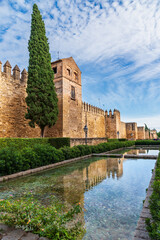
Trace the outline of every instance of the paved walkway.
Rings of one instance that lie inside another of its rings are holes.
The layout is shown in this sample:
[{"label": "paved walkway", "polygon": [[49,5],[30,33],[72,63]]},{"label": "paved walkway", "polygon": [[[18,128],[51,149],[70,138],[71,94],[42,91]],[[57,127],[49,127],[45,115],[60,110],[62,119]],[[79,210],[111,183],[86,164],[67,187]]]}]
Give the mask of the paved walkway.
[{"label": "paved walkway", "polygon": [[155,176],[155,167],[154,169],[150,183],[148,189],[146,197],[141,214],[136,228],[135,234],[133,240],[150,240],[150,238],[146,229],[145,220],[147,218],[151,218],[151,216],[149,208],[149,199],[153,191],[152,187],[151,186],[154,180]]},{"label": "paved walkway", "polygon": [[41,237],[37,236],[39,235],[33,234],[29,232],[28,233],[20,229],[16,229],[11,227],[9,227],[3,224],[0,224],[0,240],[48,240],[48,238]]}]

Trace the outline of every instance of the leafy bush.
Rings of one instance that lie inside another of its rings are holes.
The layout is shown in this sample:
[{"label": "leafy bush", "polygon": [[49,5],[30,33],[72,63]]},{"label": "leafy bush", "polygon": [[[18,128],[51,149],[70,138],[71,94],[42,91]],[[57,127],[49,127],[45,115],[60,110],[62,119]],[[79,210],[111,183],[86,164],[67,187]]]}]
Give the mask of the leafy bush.
[{"label": "leafy bush", "polygon": [[48,144],[43,145],[41,144],[34,144],[31,148],[30,146],[26,147],[25,147],[20,150],[11,145],[2,149],[0,149],[0,173],[1,175],[5,175],[14,173],[43,166],[69,159],[76,158],[82,156],[88,155],[94,153],[100,153],[105,152],[119,148],[130,146],[134,145],[134,141],[128,141],[122,142],[116,141],[118,142],[102,143],[101,143],[95,146],[82,145],[71,147],[73,148],[67,147],[57,149]]},{"label": "leafy bush", "polygon": [[152,220],[148,218],[146,220],[147,229],[149,233],[149,235],[153,240],[157,239],[158,240],[160,239],[160,153],[159,155],[156,166],[155,175],[155,179],[152,186],[153,188],[153,192],[150,198],[149,205],[150,211],[152,216]]},{"label": "leafy bush", "polygon": [[21,150],[23,148],[28,147],[32,147],[37,144],[48,145],[50,145],[58,149],[65,146],[70,146],[70,138],[0,138],[0,149],[6,147],[15,147],[17,149]]},{"label": "leafy bush", "polygon": [[158,140],[154,141],[156,140],[136,140],[135,145],[160,145],[160,141]]},{"label": "leafy bush", "polygon": [[66,146],[70,147],[70,138],[49,138],[48,141],[48,143],[58,149],[62,147]]},{"label": "leafy bush", "polygon": [[108,139],[108,142],[117,142],[119,140],[117,139]]},{"label": "leafy bush", "polygon": [[50,202],[49,206],[43,206],[33,198],[31,194],[29,194],[24,196],[17,200],[11,197],[5,200],[0,199],[0,221],[10,226],[14,226],[22,229],[26,231],[31,231],[34,233],[38,234],[43,237],[47,237],[51,239],[57,240],[68,239],[76,240],[78,236],[83,234],[84,230],[82,226],[82,222],[79,221],[76,223],[71,224],[74,217],[78,214],[82,212],[82,209],[79,203],[68,211],[64,209],[63,205],[59,204],[53,197],[48,198]]}]

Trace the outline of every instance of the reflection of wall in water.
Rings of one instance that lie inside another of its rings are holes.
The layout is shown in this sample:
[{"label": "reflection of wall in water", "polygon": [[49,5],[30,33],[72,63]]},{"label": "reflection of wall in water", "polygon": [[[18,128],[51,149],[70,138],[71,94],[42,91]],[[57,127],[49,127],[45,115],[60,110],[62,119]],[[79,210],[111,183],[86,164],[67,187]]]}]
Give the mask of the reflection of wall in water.
[{"label": "reflection of wall in water", "polygon": [[104,159],[94,162],[92,162],[89,166],[84,169],[83,170],[84,182],[85,180],[86,185],[86,189],[90,189],[92,187],[97,185],[97,184],[105,179],[107,174],[107,163],[106,159]]},{"label": "reflection of wall in water", "polygon": [[144,149],[139,149],[139,153],[144,153],[144,155],[147,151]]},{"label": "reflection of wall in water", "polygon": [[127,152],[124,153],[127,154],[132,154],[130,155],[134,154],[132,155],[138,155],[144,153],[145,155],[146,151],[147,150],[141,149],[133,149]]},{"label": "reflection of wall in water", "polygon": [[75,204],[79,202],[83,205],[84,203],[84,192],[97,185],[101,182],[108,177],[112,177],[113,178],[117,177],[117,179],[123,175],[123,159],[114,158],[110,158],[108,159],[104,159],[90,163],[88,166],[82,169],[78,169],[66,175],[60,177],[58,180],[57,184],[59,184],[59,186],[57,190],[56,191],[56,195],[60,197],[62,201],[66,202],[70,204]]}]

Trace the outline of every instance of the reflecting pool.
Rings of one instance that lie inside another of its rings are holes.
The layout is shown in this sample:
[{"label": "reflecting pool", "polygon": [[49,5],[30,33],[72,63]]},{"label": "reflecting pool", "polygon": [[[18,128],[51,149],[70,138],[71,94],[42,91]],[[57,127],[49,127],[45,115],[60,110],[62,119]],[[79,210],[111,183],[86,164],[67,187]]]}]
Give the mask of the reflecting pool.
[{"label": "reflecting pool", "polygon": [[118,151],[116,151],[112,154],[126,154],[141,155],[157,155],[158,157],[159,150],[157,149],[149,149],[142,148],[138,149],[126,149]]},{"label": "reflecting pool", "polygon": [[53,195],[66,204],[66,208],[76,203],[80,202],[83,209],[82,218],[86,232],[82,240],[116,240],[120,239],[127,240],[131,240],[133,236],[140,213],[142,209],[142,202],[145,198],[146,192],[151,176],[151,170],[154,168],[155,160],[138,160],[128,159],[106,158],[98,158],[94,157],[83,161],[53,170],[42,172],[38,174],[21,178],[0,184],[0,199],[5,198],[11,194],[15,197],[18,197],[31,190],[37,200],[38,198],[42,203],[46,204],[49,195]]}]

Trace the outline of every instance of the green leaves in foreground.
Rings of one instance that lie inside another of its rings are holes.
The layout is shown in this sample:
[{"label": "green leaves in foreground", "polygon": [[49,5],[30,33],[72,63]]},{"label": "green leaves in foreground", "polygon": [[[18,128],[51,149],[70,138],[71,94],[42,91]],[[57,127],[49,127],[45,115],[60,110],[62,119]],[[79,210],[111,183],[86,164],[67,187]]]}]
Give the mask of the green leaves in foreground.
[{"label": "green leaves in foreground", "polygon": [[71,240],[77,239],[82,233],[83,235],[84,230],[82,226],[82,222],[73,220],[75,216],[78,216],[82,211],[82,210],[79,204],[72,208],[66,212],[62,204],[60,204],[52,197],[49,198],[49,206],[45,206],[41,204],[34,199],[31,194],[29,194],[19,199],[15,199],[11,197],[6,200],[0,199],[0,221],[10,226],[14,226],[18,228],[21,228],[26,231],[30,231],[44,237],[48,237],[50,239],[58,240],[73,239]]},{"label": "green leaves in foreground", "polygon": [[149,205],[150,211],[152,216],[152,220],[148,218],[146,219],[146,223],[147,229],[151,238],[151,239],[156,240],[160,240],[160,153],[157,162],[155,174],[155,178],[154,182],[152,186],[153,188],[153,192],[150,198]]}]

